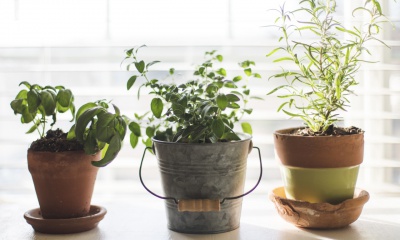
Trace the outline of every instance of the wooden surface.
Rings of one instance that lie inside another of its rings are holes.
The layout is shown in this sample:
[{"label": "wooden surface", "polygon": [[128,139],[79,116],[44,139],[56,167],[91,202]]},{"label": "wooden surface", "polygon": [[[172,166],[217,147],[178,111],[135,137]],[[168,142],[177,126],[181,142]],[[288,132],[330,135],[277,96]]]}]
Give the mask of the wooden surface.
[{"label": "wooden surface", "polygon": [[134,239],[147,240],[168,239],[181,240],[185,239],[202,240],[232,240],[239,239],[243,240],[280,239],[284,240],[291,239],[346,239],[355,240],[378,239],[393,240],[400,239],[400,196],[376,196],[372,194],[370,201],[366,204],[363,212],[358,220],[348,227],[342,229],[325,231],[307,230],[295,227],[281,218],[276,211],[266,192],[258,190],[258,193],[249,195],[244,201],[240,228],[227,233],[212,235],[191,235],[178,233],[168,230],[166,224],[166,219],[163,201],[144,193],[136,196],[131,194],[121,195],[95,195],[92,203],[106,207],[108,212],[97,228],[84,233],[64,235],[51,235],[36,233],[25,221],[23,217],[24,212],[37,206],[37,201],[34,196],[15,195],[0,193],[0,240],[31,240],[63,240],[67,239],[86,240],[94,239],[101,240],[106,239],[117,240]]}]

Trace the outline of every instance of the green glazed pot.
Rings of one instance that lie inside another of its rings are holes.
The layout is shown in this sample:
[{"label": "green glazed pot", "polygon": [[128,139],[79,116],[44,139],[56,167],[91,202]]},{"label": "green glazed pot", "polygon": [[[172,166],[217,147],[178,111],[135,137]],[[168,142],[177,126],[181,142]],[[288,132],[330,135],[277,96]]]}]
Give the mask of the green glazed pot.
[{"label": "green glazed pot", "polygon": [[359,166],[336,168],[306,168],[285,166],[281,165],[281,172],[283,179],[285,189],[286,197],[290,199],[294,199],[306,201],[312,203],[322,203],[327,202],[333,204],[337,204],[344,201],[344,200],[353,198],[356,183],[359,169]]},{"label": "green glazed pot", "polygon": [[334,136],[301,136],[290,134],[299,128],[287,129],[279,130],[274,133],[274,142],[276,158],[282,163],[281,167],[282,177],[284,184],[286,196],[290,199],[305,201],[313,203],[326,203],[336,204],[348,199],[353,198],[359,167],[363,160],[364,140],[364,133],[348,135]]}]

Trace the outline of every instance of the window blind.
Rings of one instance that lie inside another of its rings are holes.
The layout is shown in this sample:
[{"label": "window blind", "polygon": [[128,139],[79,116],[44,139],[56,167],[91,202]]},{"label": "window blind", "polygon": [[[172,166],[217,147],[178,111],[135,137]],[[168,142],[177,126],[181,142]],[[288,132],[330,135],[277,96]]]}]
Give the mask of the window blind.
[{"label": "window blind", "polygon": [[[174,67],[182,80],[188,79],[195,63],[201,63],[205,51],[216,50],[224,56],[224,66],[228,72],[236,73],[241,70],[236,63],[248,59],[257,62],[255,69],[263,78],[250,81],[252,93],[265,100],[253,100],[249,105],[254,109],[253,114],[243,119],[253,124],[253,143],[261,148],[264,167],[263,182],[273,182],[280,185],[279,163],[274,159],[272,134],[275,130],[290,127],[301,126],[302,122],[275,111],[281,103],[276,95],[266,96],[269,91],[278,85],[278,80],[268,80],[269,76],[280,71],[281,67],[264,56],[279,44],[276,30],[265,27],[275,21],[270,9],[279,7],[279,3],[259,0],[248,2],[236,0],[187,2],[182,0],[169,2],[159,0],[139,1],[106,0],[102,1],[42,1],[38,4],[29,0],[7,1],[0,3],[0,30],[2,37],[0,41],[0,152],[4,153],[0,161],[0,189],[2,193],[23,193],[34,190],[26,164],[26,148],[39,136],[25,133],[30,126],[20,124],[18,116],[14,116],[9,104],[19,90],[18,84],[22,81],[53,85],[62,84],[74,91],[77,107],[86,102],[104,98],[113,100],[127,116],[132,116],[134,112],[144,112],[148,110],[150,96],[145,93],[137,100],[136,89],[126,91],[126,81],[132,75],[120,66],[125,49],[144,44],[149,46],[141,51],[141,56],[147,60],[159,60],[163,62],[153,66],[153,75],[166,76],[169,68]],[[396,3],[386,0],[381,4],[398,30],[393,30],[390,25],[385,26],[384,40],[391,48],[376,44],[370,46],[375,64],[363,65],[357,77],[360,83],[354,90],[358,94],[351,97],[351,108],[342,114],[344,121],[339,124],[346,126],[355,125],[365,130],[365,154],[358,185],[376,192],[400,192],[400,42],[399,23],[400,9]],[[99,172],[97,191],[109,193],[123,193],[139,191],[138,170],[143,148],[131,149],[127,140],[116,161]],[[363,18],[352,18],[351,10],[359,1],[343,1],[338,1],[338,15],[346,24],[357,23],[362,24]],[[160,187],[156,159],[149,154],[145,161],[145,176],[151,186]],[[248,163],[249,184],[258,177],[257,154],[251,154]],[[68,130],[70,125],[68,115],[62,115],[58,127]],[[295,6],[298,1],[287,1],[287,7]]]}]

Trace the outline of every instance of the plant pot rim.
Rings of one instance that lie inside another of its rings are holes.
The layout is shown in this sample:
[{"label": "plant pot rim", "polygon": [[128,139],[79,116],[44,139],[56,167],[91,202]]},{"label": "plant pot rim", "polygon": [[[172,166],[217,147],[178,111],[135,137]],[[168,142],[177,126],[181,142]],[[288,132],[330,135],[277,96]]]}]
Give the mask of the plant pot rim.
[{"label": "plant pot rim", "polygon": [[97,154],[102,151],[100,150],[93,154],[86,154],[84,150],[76,150],[60,151],[56,152],[48,151],[36,151],[29,148],[27,150],[28,153],[48,154],[66,154],[70,153],[79,154],[84,154],[90,156],[92,156]]},{"label": "plant pot rim", "polygon": [[300,127],[295,127],[287,128],[283,129],[275,130],[273,134],[275,135],[282,136],[287,136],[299,138],[321,138],[340,137],[349,137],[353,136],[364,135],[364,132],[357,133],[355,134],[341,135],[331,136],[333,135],[321,136],[306,136],[290,134],[288,134],[294,130],[303,129],[307,128],[303,126]]},{"label": "plant pot rim", "polygon": [[154,137],[151,138],[153,143],[171,144],[178,145],[192,145],[190,146],[199,145],[219,145],[230,144],[235,143],[248,141],[252,139],[252,136],[248,134],[244,133],[236,133],[241,139],[239,140],[223,142],[211,143],[190,143],[178,142],[174,142],[159,140]]},{"label": "plant pot rim", "polygon": [[287,166],[309,168],[329,168],[348,167],[362,164],[363,159],[364,143],[364,133],[335,136],[300,136],[286,133],[299,128],[288,128],[286,129],[278,130],[273,135],[275,152],[277,157],[283,165]]}]

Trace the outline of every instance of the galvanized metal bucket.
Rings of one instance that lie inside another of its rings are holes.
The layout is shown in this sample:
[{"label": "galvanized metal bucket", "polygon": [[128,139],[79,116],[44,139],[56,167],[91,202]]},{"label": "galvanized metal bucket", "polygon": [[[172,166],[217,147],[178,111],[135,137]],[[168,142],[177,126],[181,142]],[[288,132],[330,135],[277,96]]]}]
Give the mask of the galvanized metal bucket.
[{"label": "galvanized metal bucket", "polygon": [[[242,134],[244,140],[229,142],[225,142],[209,144],[193,144],[166,142],[153,139],[153,147],[145,149],[139,171],[140,180],[146,190],[155,196],[165,200],[168,223],[168,228],[174,231],[186,233],[218,233],[230,231],[239,228],[242,202],[242,197],[253,191],[258,185],[262,176],[262,167],[260,149],[252,146],[251,136]],[[144,184],[141,171],[147,149],[153,149],[158,160],[165,197],[155,194]],[[243,194],[246,173],[247,157],[252,148],[257,148],[260,159],[260,175],[255,187]]]}]

